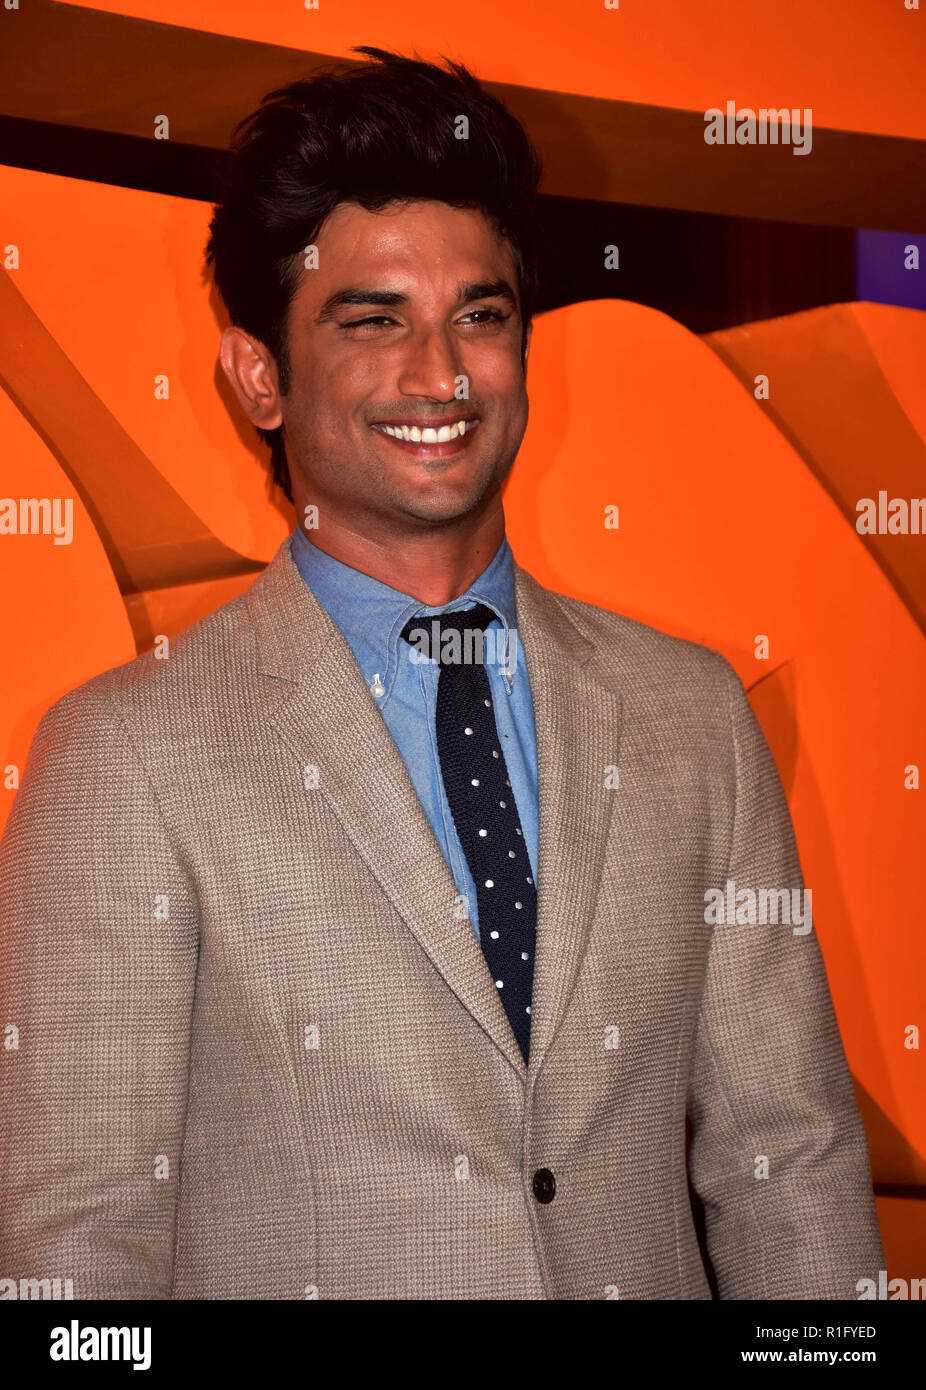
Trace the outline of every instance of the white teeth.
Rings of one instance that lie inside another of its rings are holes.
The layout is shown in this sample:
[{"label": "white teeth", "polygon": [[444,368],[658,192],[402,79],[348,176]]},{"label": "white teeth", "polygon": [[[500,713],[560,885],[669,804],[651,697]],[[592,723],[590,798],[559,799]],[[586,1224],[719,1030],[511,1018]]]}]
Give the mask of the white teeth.
[{"label": "white teeth", "polygon": [[441,426],[439,430],[427,427],[423,430],[416,426],[396,426],[384,425],[380,427],[390,436],[412,442],[435,443],[442,443],[466,434],[468,421],[462,420],[449,426]]}]

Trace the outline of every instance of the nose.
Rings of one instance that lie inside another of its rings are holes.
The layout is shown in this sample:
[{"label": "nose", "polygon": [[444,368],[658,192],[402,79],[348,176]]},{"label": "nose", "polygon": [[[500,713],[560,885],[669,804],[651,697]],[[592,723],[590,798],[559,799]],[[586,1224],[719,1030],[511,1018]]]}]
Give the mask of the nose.
[{"label": "nose", "polygon": [[459,346],[443,326],[417,331],[409,340],[397,384],[402,393],[411,396],[426,396],[444,400],[453,399],[457,385],[457,378],[463,375],[459,354]]}]

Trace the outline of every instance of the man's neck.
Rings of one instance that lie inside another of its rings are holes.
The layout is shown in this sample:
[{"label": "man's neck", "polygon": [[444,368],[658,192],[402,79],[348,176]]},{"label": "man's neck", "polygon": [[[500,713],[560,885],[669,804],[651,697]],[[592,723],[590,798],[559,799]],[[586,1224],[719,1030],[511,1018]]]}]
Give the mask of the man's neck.
[{"label": "man's neck", "polygon": [[358,535],[332,523],[322,530],[305,532],[307,539],[327,554],[397,590],[415,597],[424,606],[437,607],[447,604],[463,594],[490,563],[504,539],[504,514],[500,511],[483,520],[478,527],[408,535],[385,542]]}]

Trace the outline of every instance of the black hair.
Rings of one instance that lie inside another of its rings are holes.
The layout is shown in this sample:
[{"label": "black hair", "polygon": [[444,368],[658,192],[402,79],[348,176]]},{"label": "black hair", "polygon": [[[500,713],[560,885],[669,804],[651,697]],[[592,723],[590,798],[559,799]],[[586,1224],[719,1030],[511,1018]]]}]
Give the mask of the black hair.
[{"label": "black hair", "polygon": [[[537,289],[535,202],[541,176],[541,161],[522,124],[462,65],[444,58],[447,68],[364,45],[354,49],[376,61],[339,69],[337,64],[266,94],[259,107],[234,127],[221,197],[211,220],[205,256],[232,321],[262,342],[276,360],[282,394],[290,389],[290,367],[286,343],[288,311],[301,274],[303,248],[314,241],[327,217],[341,201],[351,201],[373,212],[394,201],[430,199],[482,211],[513,248],[524,334],[532,317]],[[293,500],[282,426],[257,432],[270,445],[272,480]]]}]

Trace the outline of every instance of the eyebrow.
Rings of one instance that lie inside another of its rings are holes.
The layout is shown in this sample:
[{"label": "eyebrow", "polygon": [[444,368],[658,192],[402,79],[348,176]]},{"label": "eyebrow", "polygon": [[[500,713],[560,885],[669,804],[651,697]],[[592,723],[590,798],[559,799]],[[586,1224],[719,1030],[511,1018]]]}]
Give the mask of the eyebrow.
[{"label": "eyebrow", "polygon": [[[409,296],[401,292],[384,289],[350,286],[335,292],[326,299],[315,319],[316,325],[330,321],[339,309],[346,306],[369,305],[395,307],[410,304]],[[509,302],[513,308],[517,308],[517,299],[514,291],[507,281],[503,280],[462,282],[457,287],[456,306],[480,299],[500,298]]]}]

